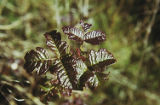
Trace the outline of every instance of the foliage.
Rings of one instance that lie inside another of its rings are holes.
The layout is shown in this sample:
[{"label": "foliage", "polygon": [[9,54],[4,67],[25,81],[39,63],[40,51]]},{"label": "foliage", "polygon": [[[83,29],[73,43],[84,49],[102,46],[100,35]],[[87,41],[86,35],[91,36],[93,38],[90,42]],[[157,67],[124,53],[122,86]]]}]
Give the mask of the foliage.
[{"label": "foliage", "polygon": [[91,26],[91,24],[85,23],[81,20],[80,25],[81,25],[83,30],[81,30],[75,27],[67,26],[62,28],[64,33],[67,34],[69,39],[72,39],[78,41],[80,43],[84,42],[83,41],[93,44],[99,44],[99,43],[104,41],[106,40],[106,36],[103,32],[99,31],[95,31],[87,32],[87,31]]},{"label": "foliage", "polygon": [[[107,66],[114,63],[116,61],[112,54],[105,49],[101,49],[97,52],[93,50],[92,50],[85,55],[84,55],[80,52],[83,52],[80,47],[77,53],[72,48],[72,52],[69,48],[69,45],[67,45],[67,42],[61,40],[61,34],[55,30],[53,30],[53,31],[45,33],[46,43],[48,47],[52,52],[54,57],[50,57],[45,49],[38,47],[37,46],[36,50],[32,50],[26,53],[25,58],[25,62],[24,66],[26,70],[30,73],[35,69],[36,73],[40,75],[44,74],[48,71],[56,75],[58,84],[56,85],[55,86],[53,82],[52,84],[54,85],[50,88],[56,87],[54,86],[63,87],[58,89],[59,91],[74,90],[81,90],[86,86],[93,89],[97,87],[99,84],[100,80],[105,79],[106,79],[108,75],[103,73]],[[92,44],[98,44],[103,41],[104,41],[105,34],[100,34],[103,33],[99,31],[95,31],[89,32],[85,34],[80,34],[86,31],[90,25],[87,23],[83,23],[82,28],[86,30],[81,31],[77,28],[73,27],[74,28],[70,28],[70,26],[63,27],[63,30],[65,34],[69,35],[69,38],[72,39],[77,40],[78,43],[82,41],[84,41],[88,42]],[[83,58],[82,60],[79,55],[83,55],[84,60]],[[81,23],[82,25],[82,19],[81,21],[80,25]],[[102,75],[98,77],[99,74]],[[86,41],[86,37],[87,35],[87,39]],[[58,92],[55,94],[59,94]],[[93,34],[90,33],[95,33]]]}]

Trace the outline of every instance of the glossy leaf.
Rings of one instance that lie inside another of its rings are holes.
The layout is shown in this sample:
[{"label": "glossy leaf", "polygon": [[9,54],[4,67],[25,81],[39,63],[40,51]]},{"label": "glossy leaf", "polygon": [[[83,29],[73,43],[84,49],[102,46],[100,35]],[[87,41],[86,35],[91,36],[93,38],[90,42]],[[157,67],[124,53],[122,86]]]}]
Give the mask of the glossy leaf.
[{"label": "glossy leaf", "polygon": [[85,23],[82,21],[81,20],[80,25],[81,25],[83,30],[80,30],[79,28],[68,26],[63,27],[62,29],[65,34],[67,34],[69,39],[75,40],[80,43],[82,44],[83,40],[84,41],[88,43],[93,44],[95,45],[100,43],[106,40],[106,36],[103,32],[99,31],[95,31],[87,32],[87,31],[91,26],[91,24]]},{"label": "glossy leaf", "polygon": [[110,52],[109,52],[105,49],[100,49],[100,50],[96,52],[97,51],[92,50],[90,51],[89,58],[90,64],[90,68],[95,71],[102,71],[104,67],[105,67],[116,62],[116,60]]},{"label": "glossy leaf", "polygon": [[59,32],[58,34],[55,30],[50,32],[49,32],[45,34],[46,39],[46,43],[49,48],[55,53],[57,53],[55,54],[59,56],[59,57],[67,54],[68,48],[69,47],[65,41],[61,41],[61,37]]},{"label": "glossy leaf", "polygon": [[[38,74],[42,74],[49,70],[50,68],[50,72],[55,74],[57,78],[57,84],[53,84],[57,87],[61,87],[63,91],[64,90],[70,90],[74,89],[76,90],[83,89],[83,87],[87,86],[92,89],[96,88],[100,83],[101,80],[103,80],[107,79],[108,75],[103,73],[104,68],[109,65],[114,63],[116,61],[112,54],[105,49],[101,49],[98,51],[91,50],[88,56],[88,52],[81,52],[81,50],[77,48],[76,51],[72,49],[69,53],[69,47],[65,41],[61,41],[61,37],[60,33],[54,30],[53,31],[45,33],[46,43],[49,48],[53,53],[53,58],[51,59],[48,55],[47,51],[43,48],[37,47],[36,50],[32,50],[26,54],[25,58],[26,62],[24,66],[28,72],[32,72],[34,69]],[[85,42],[93,44],[98,44],[102,42],[106,39],[106,35],[102,32],[100,31],[96,31],[86,32],[91,26],[91,24],[85,23],[81,20],[82,31],[79,29],[75,27],[67,26],[68,27],[63,27],[63,32],[68,35],[69,39],[72,39],[77,41],[81,43]],[[58,91],[53,91],[54,94]],[[70,93],[72,92],[68,92],[66,93]],[[88,61],[87,63],[85,62]]]},{"label": "glossy leaf", "polygon": [[79,29],[75,27],[67,26],[66,26],[62,28],[63,32],[68,35],[68,38],[74,40],[78,41],[80,44],[83,40],[84,32]]},{"label": "glossy leaf", "polygon": [[57,59],[53,67],[54,70],[56,70],[58,79],[59,80],[61,85],[66,88],[73,89],[78,89],[78,83],[80,78],[87,69],[87,67],[83,62],[81,59],[75,59],[74,57],[67,55],[65,56],[63,56],[63,58],[61,60]]},{"label": "glossy leaf", "polygon": [[83,87],[87,86],[92,89],[96,88],[98,86],[99,82],[98,77],[92,72],[88,70],[89,71],[87,71],[81,76],[80,81],[80,89],[83,89]]},{"label": "glossy leaf", "polygon": [[31,51],[26,53],[25,57],[25,61],[26,61],[24,65],[24,67],[28,72],[32,72],[34,70],[38,73],[36,74],[40,74],[40,75],[46,72],[49,68],[52,62],[52,60],[50,59],[48,54],[46,50],[40,47],[37,47],[36,50],[31,50]]},{"label": "glossy leaf", "polygon": [[74,61],[76,62],[75,65],[74,71],[75,70],[77,74],[75,79],[75,83],[78,84],[79,84],[80,77],[86,72],[88,68],[87,67],[85,63],[80,59]]},{"label": "glossy leaf", "polygon": [[58,79],[61,86],[65,88],[72,89],[72,87],[73,89],[72,84],[67,73],[67,71],[60,59],[57,59],[54,64],[53,69],[54,70],[56,70],[57,76]]},{"label": "glossy leaf", "polygon": [[106,36],[103,32],[99,31],[92,31],[87,33],[86,33],[83,38],[83,40],[89,43],[94,44],[98,44],[106,40]]},{"label": "glossy leaf", "polygon": [[65,88],[70,89],[74,88],[75,85],[73,80],[75,80],[72,78],[75,78],[76,72],[74,69],[74,66],[75,62],[73,62],[73,58],[69,55],[68,55],[67,51],[68,45],[67,46],[66,42],[62,41],[61,40],[60,34],[55,31],[51,31],[51,32],[45,34],[47,45],[54,53],[56,53],[55,55],[56,59],[53,65],[52,70],[52,71],[56,71],[59,82],[61,86]]}]

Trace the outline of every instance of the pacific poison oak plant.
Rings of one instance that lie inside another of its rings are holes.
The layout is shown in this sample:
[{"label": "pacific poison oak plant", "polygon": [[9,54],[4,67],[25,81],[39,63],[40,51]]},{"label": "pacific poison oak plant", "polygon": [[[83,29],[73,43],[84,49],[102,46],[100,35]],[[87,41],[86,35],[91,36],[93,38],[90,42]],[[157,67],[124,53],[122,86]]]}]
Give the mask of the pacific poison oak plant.
[{"label": "pacific poison oak plant", "polygon": [[[51,87],[49,91],[53,92],[57,94],[65,92],[67,90],[71,90],[67,92],[70,93],[72,89],[73,90],[83,90],[84,87],[87,87],[93,89],[97,87],[100,83],[101,80],[105,80],[107,78],[108,74],[103,73],[107,66],[116,62],[116,60],[110,52],[109,52],[105,49],[100,49],[97,51],[92,50],[88,52],[84,52],[80,47],[78,48],[74,51],[74,49],[71,50],[69,44],[68,46],[67,42],[61,40],[61,34],[55,30],[53,30],[53,31],[45,33],[44,35],[46,39],[46,43],[48,47],[53,53],[52,58],[49,54],[44,48],[38,47],[34,50],[32,50],[26,53],[25,58],[25,62],[24,67],[30,74],[33,70],[34,71],[39,75],[46,74],[46,72],[49,72],[54,75],[55,79],[51,81]],[[81,20],[79,25],[80,27],[79,28],[70,26],[66,26],[62,28],[64,34],[68,35],[68,39],[75,40],[80,46],[84,43],[90,43],[88,44],[98,45],[106,40],[106,36],[103,32],[99,31],[88,31],[92,25],[87,23],[85,23]]]}]

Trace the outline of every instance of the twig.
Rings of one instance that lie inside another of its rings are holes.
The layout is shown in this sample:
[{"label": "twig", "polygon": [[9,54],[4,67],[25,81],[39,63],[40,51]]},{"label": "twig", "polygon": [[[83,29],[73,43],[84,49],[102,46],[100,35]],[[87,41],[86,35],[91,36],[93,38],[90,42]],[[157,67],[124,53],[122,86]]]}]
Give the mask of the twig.
[{"label": "twig", "polygon": [[153,15],[149,24],[147,28],[146,29],[146,33],[144,41],[144,46],[146,47],[148,44],[149,35],[150,35],[153,25],[154,25],[156,16],[158,12],[160,1],[160,0],[156,0],[155,8],[153,10]]},{"label": "twig", "polygon": [[24,16],[10,24],[6,25],[0,25],[0,30],[8,30],[16,28],[21,25],[24,21],[32,19],[34,16],[30,14],[28,14]]}]

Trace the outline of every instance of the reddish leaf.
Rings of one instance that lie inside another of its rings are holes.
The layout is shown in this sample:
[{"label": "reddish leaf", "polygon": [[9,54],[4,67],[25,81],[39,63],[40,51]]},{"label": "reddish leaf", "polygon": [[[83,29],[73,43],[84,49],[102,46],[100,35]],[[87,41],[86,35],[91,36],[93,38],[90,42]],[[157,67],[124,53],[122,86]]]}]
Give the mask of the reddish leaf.
[{"label": "reddish leaf", "polygon": [[61,41],[61,37],[59,32],[58,34],[56,31],[52,31],[45,34],[46,39],[46,43],[49,48],[57,55],[55,56],[62,56],[67,54],[68,48],[69,47],[65,41]]},{"label": "reddish leaf", "polygon": [[116,60],[110,52],[109,52],[105,49],[100,49],[100,50],[96,52],[97,51],[91,50],[91,51],[89,55],[90,67],[92,70],[97,71],[103,71],[104,67],[105,67],[116,62]]},{"label": "reddish leaf", "polygon": [[84,36],[83,40],[87,42],[95,45],[96,44],[98,44],[106,40],[106,36],[103,32],[99,31],[93,31],[86,33]]},{"label": "reddish leaf", "polygon": [[65,34],[67,34],[69,39],[75,40],[79,42],[80,43],[82,43],[84,34],[84,32],[77,28],[76,27],[66,26],[67,27],[63,27],[62,29]]},{"label": "reddish leaf", "polygon": [[98,86],[99,82],[99,81],[96,75],[92,72],[88,70],[89,71],[87,71],[81,76],[80,81],[80,89],[83,89],[83,87],[87,86],[92,89],[96,88]]},{"label": "reddish leaf", "polygon": [[75,40],[79,43],[82,44],[83,40],[84,41],[88,43],[93,44],[95,45],[100,43],[106,40],[106,36],[103,32],[99,31],[95,31],[87,32],[87,31],[91,26],[91,24],[85,23],[81,20],[80,24],[81,24],[83,30],[82,32],[79,28],[68,26],[62,28],[62,29],[65,34],[67,34],[69,39]]},{"label": "reddish leaf", "polygon": [[26,53],[25,57],[25,61],[26,61],[24,65],[24,68],[29,72],[33,72],[31,71],[36,70],[37,74],[41,74],[40,75],[46,72],[49,68],[52,62],[52,59],[50,59],[48,54],[46,50],[40,47],[37,47],[36,50],[31,50],[31,51]]}]

